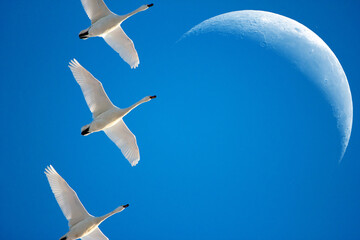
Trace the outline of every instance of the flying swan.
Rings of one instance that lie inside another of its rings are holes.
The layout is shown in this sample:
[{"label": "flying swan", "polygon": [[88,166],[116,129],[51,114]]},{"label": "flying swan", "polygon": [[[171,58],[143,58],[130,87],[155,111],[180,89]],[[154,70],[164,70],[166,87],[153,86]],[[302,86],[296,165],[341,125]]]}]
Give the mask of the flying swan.
[{"label": "flying swan", "polygon": [[45,169],[45,173],[51,188],[60,207],[63,213],[68,221],[69,228],[69,232],[59,239],[62,240],[73,240],[81,238],[83,240],[109,240],[101,231],[98,227],[104,220],[113,215],[122,211],[129,206],[129,204],[123,205],[117,208],[111,212],[103,216],[99,217],[95,217],[89,214],[83,206],[74,190],[70,187],[64,179],[58,174],[54,168],[50,165]]},{"label": "flying swan", "polygon": [[139,59],[133,43],[131,39],[127,36],[120,26],[122,22],[131,16],[141,11],[145,11],[154,4],[150,4],[144,5],[140,7],[134,11],[125,15],[120,16],[115,14],[108,9],[103,0],[81,0],[83,6],[87,14],[91,21],[91,26],[88,28],[80,32],[79,37],[81,39],[86,39],[90,37],[97,37],[95,36],[103,37],[107,44],[111,46],[116,52],[118,52],[122,59],[129,64],[131,68],[136,68],[139,64]]},{"label": "flying swan", "polygon": [[106,94],[100,81],[93,77],[92,74],[79,64],[76,59],[70,61],[69,65],[74,77],[80,86],[84,95],[86,101],[93,115],[93,120],[90,124],[86,125],[81,128],[81,134],[86,136],[94,132],[104,131],[109,138],[119,147],[125,157],[130,163],[134,167],[140,159],[139,149],[137,145],[136,138],[127,127],[122,118],[130,112],[134,108],[143,103],[147,102],[156,97],[157,96],[148,96],[127,108],[123,109],[114,106]]}]

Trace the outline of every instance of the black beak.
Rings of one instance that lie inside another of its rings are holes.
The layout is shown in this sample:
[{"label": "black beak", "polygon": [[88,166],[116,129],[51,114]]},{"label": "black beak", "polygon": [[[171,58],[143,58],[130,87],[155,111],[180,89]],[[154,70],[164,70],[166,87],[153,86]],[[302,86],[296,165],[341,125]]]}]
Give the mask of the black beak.
[{"label": "black beak", "polygon": [[156,95],[152,96],[150,96],[150,99],[152,99],[156,98]]},{"label": "black beak", "polygon": [[125,208],[126,208],[130,205],[128,204],[122,206]]},{"label": "black beak", "polygon": [[147,4],[148,7],[152,7],[154,4],[152,2],[151,4]]}]

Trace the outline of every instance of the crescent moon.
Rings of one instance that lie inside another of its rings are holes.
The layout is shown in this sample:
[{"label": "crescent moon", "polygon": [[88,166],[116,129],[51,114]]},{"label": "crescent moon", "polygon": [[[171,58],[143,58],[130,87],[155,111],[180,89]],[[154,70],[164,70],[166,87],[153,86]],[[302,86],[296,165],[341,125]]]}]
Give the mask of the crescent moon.
[{"label": "crescent moon", "polygon": [[341,151],[340,162],[343,157],[349,142],[352,128],[353,116],[353,106],[350,88],[344,71],[340,63],[335,55],[325,42],[316,34],[308,28],[295,20],[271,12],[248,10],[231,12],[219,15],[204,21],[194,27],[184,34],[181,39],[189,36],[212,32],[239,36],[249,38],[259,42],[261,46],[265,46],[276,51],[290,60],[323,92],[326,98],[331,105],[333,114],[337,121],[337,126],[341,136]]}]

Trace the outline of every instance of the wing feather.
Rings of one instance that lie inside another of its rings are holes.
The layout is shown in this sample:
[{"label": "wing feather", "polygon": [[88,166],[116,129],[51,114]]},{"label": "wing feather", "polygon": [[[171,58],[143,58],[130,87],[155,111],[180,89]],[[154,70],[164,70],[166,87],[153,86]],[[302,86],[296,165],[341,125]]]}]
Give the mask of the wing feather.
[{"label": "wing feather", "polygon": [[130,131],[122,119],[120,121],[113,126],[105,129],[104,131],[109,138],[119,147],[125,157],[130,163],[133,167],[134,166],[139,162],[140,158],[139,150],[136,139],[135,135]]},{"label": "wing feather", "polygon": [[113,31],[107,33],[107,34],[103,35],[103,37],[107,44],[111,46],[116,52],[118,52],[122,59],[129,64],[131,68],[136,68],[139,64],[139,60],[138,55],[133,42],[125,33],[120,26],[117,26]]},{"label": "wing feather", "polygon": [[83,6],[88,16],[92,23],[94,23],[98,20],[110,14],[111,14],[111,12],[106,5],[103,0],[81,0]]},{"label": "wing feather", "polygon": [[76,59],[74,59],[69,63],[69,67],[72,72],[74,77],[80,86],[82,90],[84,96],[90,110],[93,114],[94,118],[104,112],[115,106],[111,102],[106,93],[100,81],[99,81],[89,72],[83,67],[78,63]]},{"label": "wing feather", "polygon": [[83,240],[108,240],[108,239],[101,231],[98,227],[96,228],[94,229],[96,230],[94,230],[89,234],[81,238]]},{"label": "wing feather", "polygon": [[80,201],[76,193],[59,174],[58,174],[54,168],[50,165],[45,169],[45,173],[51,188],[60,207],[67,220],[69,221],[69,227],[70,227],[90,216],[91,216],[86,210]]}]

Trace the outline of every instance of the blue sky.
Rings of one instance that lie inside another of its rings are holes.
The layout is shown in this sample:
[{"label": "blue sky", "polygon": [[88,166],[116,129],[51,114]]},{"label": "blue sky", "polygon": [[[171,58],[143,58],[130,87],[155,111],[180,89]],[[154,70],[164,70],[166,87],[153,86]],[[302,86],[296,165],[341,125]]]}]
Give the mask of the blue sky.
[{"label": "blue sky", "polygon": [[[0,156],[2,164],[0,171],[0,197],[0,239],[58,239],[68,231],[67,222],[56,202],[43,171],[50,163],[76,192],[90,214],[102,215],[122,204],[130,203],[130,207],[104,222],[99,228],[110,239],[360,239],[360,164],[358,107],[360,98],[360,71],[358,65],[360,35],[358,31],[360,3],[352,1],[217,1],[155,1],[153,8],[132,17],[122,24],[123,29],[134,42],[140,58],[139,69],[133,70],[100,38],[84,40],[78,39],[78,33],[90,25],[80,1],[22,1],[1,1],[2,51],[0,101],[2,110]],[[265,10],[286,16],[298,21],[317,33],[329,46],[337,56],[347,76],[352,93],[354,108],[354,119],[352,135],[342,163],[338,164],[340,149],[339,133],[329,104],[320,92],[287,60],[262,48],[255,42],[220,36],[202,36],[175,43],[184,33],[203,20],[226,12],[246,9]],[[80,127],[91,122],[91,115],[80,90],[67,65],[73,57],[102,82],[107,93],[114,104],[120,107],[127,107],[145,96],[157,94],[158,98],[135,109],[123,120],[137,137],[141,158],[139,166],[131,167],[114,144],[101,132],[84,137],[80,135]],[[148,2],[107,0],[108,7],[117,14],[125,14]]]}]

